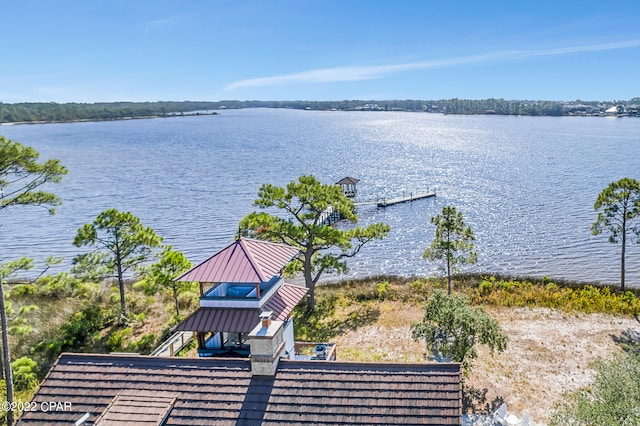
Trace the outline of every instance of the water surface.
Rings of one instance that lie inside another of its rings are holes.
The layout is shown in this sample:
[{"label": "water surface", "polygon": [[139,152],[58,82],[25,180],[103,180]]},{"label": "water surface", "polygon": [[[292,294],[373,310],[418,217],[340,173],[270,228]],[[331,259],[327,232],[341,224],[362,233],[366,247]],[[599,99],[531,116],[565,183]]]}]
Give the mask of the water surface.
[{"label": "water surface", "polygon": [[[43,209],[32,207],[6,210],[0,218],[0,262],[26,255],[41,261],[48,255],[63,256],[68,260],[80,250],[71,244],[77,228],[108,207],[132,212],[197,264],[232,241],[241,217],[256,209],[252,204],[262,183],[283,185],[303,174],[313,174],[327,184],[348,176],[360,178],[359,193],[363,198],[390,197],[436,187],[438,197],[381,209],[370,206],[358,208],[360,223],[387,222],[393,229],[388,238],[372,243],[350,262],[349,277],[385,274],[412,275],[439,275],[439,267],[420,256],[433,238],[434,229],[428,220],[446,205],[456,205],[475,232],[478,263],[466,271],[486,271],[518,275],[549,276],[571,280],[615,283],[619,281],[619,246],[608,243],[606,236],[591,236],[590,227],[596,216],[592,206],[598,193],[611,182],[627,176],[640,179],[640,120],[631,118],[464,116],[399,112],[325,112],[292,110],[248,109],[222,112],[219,116],[194,116],[130,121],[0,126],[1,135],[38,149],[42,158],[59,158],[70,171],[61,184],[50,187],[64,202],[56,216],[48,216]],[[640,244],[627,247],[627,283],[640,286]]]}]

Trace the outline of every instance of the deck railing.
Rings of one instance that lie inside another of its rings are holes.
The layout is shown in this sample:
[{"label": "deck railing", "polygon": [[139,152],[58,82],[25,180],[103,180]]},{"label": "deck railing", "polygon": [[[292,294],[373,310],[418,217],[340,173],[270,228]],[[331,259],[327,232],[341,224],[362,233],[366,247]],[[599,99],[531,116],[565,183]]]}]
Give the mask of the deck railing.
[{"label": "deck railing", "polygon": [[195,332],[191,331],[180,331],[173,334],[170,338],[165,341],[149,355],[153,356],[167,356],[172,357],[182,349],[194,338]]}]

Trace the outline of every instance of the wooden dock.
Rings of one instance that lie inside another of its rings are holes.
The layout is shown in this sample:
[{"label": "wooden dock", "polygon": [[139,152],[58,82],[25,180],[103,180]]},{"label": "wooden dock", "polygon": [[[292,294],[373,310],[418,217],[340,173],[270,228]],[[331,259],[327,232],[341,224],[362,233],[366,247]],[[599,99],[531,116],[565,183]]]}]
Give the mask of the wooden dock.
[{"label": "wooden dock", "polygon": [[416,200],[437,196],[435,190],[430,191],[419,193],[413,193],[411,192],[407,195],[390,199],[382,198],[376,202],[378,208],[389,206],[406,202],[412,202]]},{"label": "wooden dock", "polygon": [[[424,192],[408,192],[410,193],[403,192],[402,196],[393,198],[377,197],[375,199],[365,200],[354,202],[355,206],[376,205],[378,209],[398,204],[408,202],[413,202],[413,201],[437,196],[435,188],[432,190],[428,190]],[[326,210],[321,213],[316,223],[321,223],[326,225],[330,225],[342,219],[341,215],[336,211],[334,210],[333,206],[329,206]]]},{"label": "wooden dock", "polygon": [[331,225],[336,222],[342,219],[342,218],[339,212],[334,210],[333,206],[329,206],[326,210],[321,213],[317,222],[327,225]]}]

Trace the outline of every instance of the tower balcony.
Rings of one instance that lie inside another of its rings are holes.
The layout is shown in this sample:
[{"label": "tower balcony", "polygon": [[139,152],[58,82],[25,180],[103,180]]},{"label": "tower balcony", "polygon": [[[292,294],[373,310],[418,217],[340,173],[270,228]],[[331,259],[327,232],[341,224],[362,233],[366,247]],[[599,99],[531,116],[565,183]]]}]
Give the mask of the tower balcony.
[{"label": "tower balcony", "polygon": [[200,307],[216,307],[255,308],[261,308],[277,291],[285,281],[280,277],[276,276],[267,282],[255,283],[245,283],[229,282],[217,283],[204,292],[201,285]]}]

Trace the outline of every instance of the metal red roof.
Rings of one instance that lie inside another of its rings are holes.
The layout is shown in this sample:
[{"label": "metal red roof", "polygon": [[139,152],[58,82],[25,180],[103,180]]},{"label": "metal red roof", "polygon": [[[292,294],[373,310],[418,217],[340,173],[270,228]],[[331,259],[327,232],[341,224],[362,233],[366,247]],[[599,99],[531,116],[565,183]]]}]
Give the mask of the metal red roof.
[{"label": "metal red roof", "polygon": [[274,320],[283,320],[287,319],[294,308],[306,294],[308,290],[306,287],[285,283],[277,292],[273,297],[268,300],[262,309],[274,312]]},{"label": "metal red roof", "polygon": [[284,320],[288,318],[294,308],[307,292],[307,288],[292,284],[284,283],[272,298],[264,305],[262,309],[252,308],[199,308],[176,327],[176,331],[222,332],[248,333],[260,322],[259,315],[262,311],[272,311],[274,320]]},{"label": "metal red roof", "polygon": [[244,333],[249,333],[260,321],[259,317],[260,309],[240,308],[200,308],[175,327],[177,331],[219,332]]},{"label": "metal red roof", "polygon": [[215,283],[220,282],[256,283],[269,281],[273,277],[279,275],[282,268],[298,254],[299,250],[291,246],[256,240],[240,238],[222,250],[177,278],[178,281],[189,281]]}]

